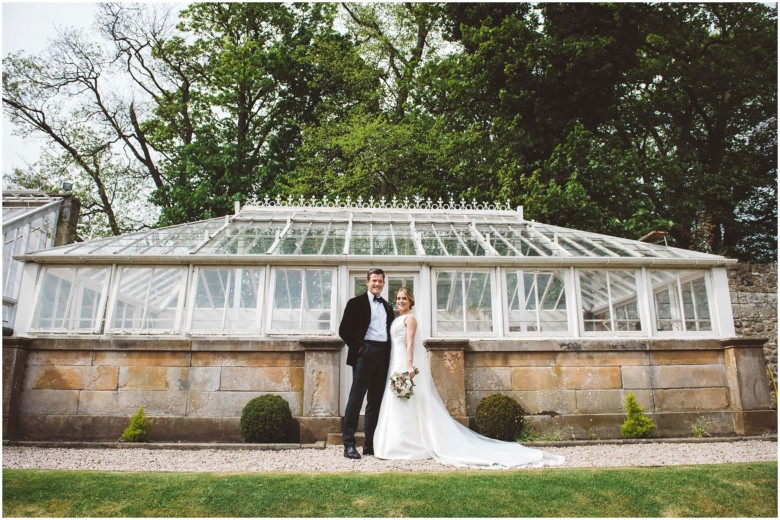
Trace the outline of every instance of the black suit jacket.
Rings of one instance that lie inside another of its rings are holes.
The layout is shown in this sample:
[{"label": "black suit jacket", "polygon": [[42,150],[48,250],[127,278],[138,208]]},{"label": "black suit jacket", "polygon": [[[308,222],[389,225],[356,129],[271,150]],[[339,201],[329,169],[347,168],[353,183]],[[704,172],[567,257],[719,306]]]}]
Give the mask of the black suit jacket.
[{"label": "black suit jacket", "polygon": [[[353,298],[348,301],[339,328],[339,335],[347,345],[348,349],[347,364],[354,367],[359,353],[364,344],[364,339],[370,323],[371,317],[371,303],[366,292]],[[383,299],[383,304],[387,314],[387,332],[388,342],[390,339],[390,329],[394,316],[392,308],[388,302]]]}]

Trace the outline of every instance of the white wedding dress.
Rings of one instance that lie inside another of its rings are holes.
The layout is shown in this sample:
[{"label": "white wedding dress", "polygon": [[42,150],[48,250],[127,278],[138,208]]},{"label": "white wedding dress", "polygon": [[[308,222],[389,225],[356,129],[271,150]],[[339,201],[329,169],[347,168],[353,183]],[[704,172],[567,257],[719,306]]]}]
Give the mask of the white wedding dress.
[{"label": "white wedding dress", "polygon": [[[419,339],[415,337],[414,352],[414,364],[421,372],[414,377],[414,393],[410,399],[399,398],[387,387],[383,396],[374,441],[375,456],[382,459],[434,459],[442,463],[462,467],[493,468],[522,467],[534,467],[563,464],[564,457],[529,448],[515,442],[505,442],[483,436],[460,424],[449,415],[432,381],[426,352]],[[406,331],[404,322],[409,313],[395,319],[391,327],[391,355],[388,379],[392,373],[406,371]]]}]

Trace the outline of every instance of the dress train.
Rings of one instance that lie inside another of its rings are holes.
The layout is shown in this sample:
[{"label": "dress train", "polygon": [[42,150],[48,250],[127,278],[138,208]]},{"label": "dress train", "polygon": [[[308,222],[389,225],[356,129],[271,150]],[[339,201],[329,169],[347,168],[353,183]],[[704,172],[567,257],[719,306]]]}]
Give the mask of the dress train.
[{"label": "dress train", "polygon": [[[524,467],[535,467],[564,464],[564,457],[529,448],[515,442],[505,442],[483,436],[462,425],[449,415],[431,379],[427,355],[419,340],[415,337],[414,352],[414,364],[421,372],[414,377],[414,395],[409,399],[397,398],[388,387],[383,396],[378,423],[374,439],[374,456],[384,459],[425,459],[432,458],[440,462],[458,467],[493,468]],[[407,314],[394,319],[391,329],[391,356],[388,380],[392,373],[406,371],[405,321]]]}]

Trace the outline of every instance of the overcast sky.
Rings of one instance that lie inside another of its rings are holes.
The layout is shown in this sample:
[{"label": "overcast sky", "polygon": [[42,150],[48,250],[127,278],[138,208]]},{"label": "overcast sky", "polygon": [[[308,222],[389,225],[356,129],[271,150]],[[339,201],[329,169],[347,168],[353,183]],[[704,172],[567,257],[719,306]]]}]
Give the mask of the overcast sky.
[{"label": "overcast sky", "polygon": [[[97,10],[97,2],[10,2],[2,1],[2,56],[5,57],[8,53],[23,51],[27,54],[34,55],[43,51],[49,41],[55,37],[57,28],[74,27],[87,27],[91,25]],[[2,144],[3,174],[10,172],[13,167],[22,167],[35,161],[38,155],[38,145],[30,138],[25,139],[11,135],[11,123],[3,116],[3,139]]]}]

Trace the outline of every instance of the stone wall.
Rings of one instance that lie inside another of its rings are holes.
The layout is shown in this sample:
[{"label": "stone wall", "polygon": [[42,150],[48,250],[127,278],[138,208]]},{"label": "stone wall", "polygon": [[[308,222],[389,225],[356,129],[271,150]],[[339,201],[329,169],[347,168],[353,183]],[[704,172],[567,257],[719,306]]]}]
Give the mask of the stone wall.
[{"label": "stone wall", "polygon": [[777,382],[778,361],[777,311],[778,307],[777,292],[777,264],[736,264],[728,268],[728,274],[732,306],[735,324],[735,330],[738,336],[753,338],[767,338],[767,342],[764,347],[764,353],[767,361],[771,366],[775,380]]},{"label": "stone wall", "polygon": [[[40,439],[117,440],[139,406],[156,421],[149,434],[149,441],[200,441],[241,442],[239,422],[243,408],[250,399],[265,394],[278,394],[287,401],[296,420],[295,429],[288,433],[287,441],[315,440],[340,427],[337,404],[338,350],[334,346],[305,348],[297,341],[258,342],[122,340],[121,347],[111,340],[43,340],[11,341],[4,348],[9,367],[24,365],[23,373],[18,371],[16,378],[22,381],[15,391],[4,389],[4,420],[17,438]],[[325,379],[326,384],[309,384],[309,394],[315,394],[316,406],[306,403],[305,374],[307,369],[314,381]],[[20,362],[12,363],[14,349]]]},{"label": "stone wall", "polygon": [[[625,419],[625,396],[632,391],[656,425],[658,437],[690,435],[692,425],[698,421],[705,424],[709,434],[760,434],[775,430],[776,415],[772,409],[768,387],[755,388],[755,380],[766,382],[760,341],[678,340],[579,341],[567,342],[551,341],[472,341],[462,343],[430,341],[431,365],[440,393],[451,414],[457,418],[473,420],[479,402],[490,394],[501,393],[515,398],[525,409],[528,427],[540,433],[568,438],[620,438],[620,426]],[[458,381],[459,366],[464,372],[462,393],[451,381]]]}]

